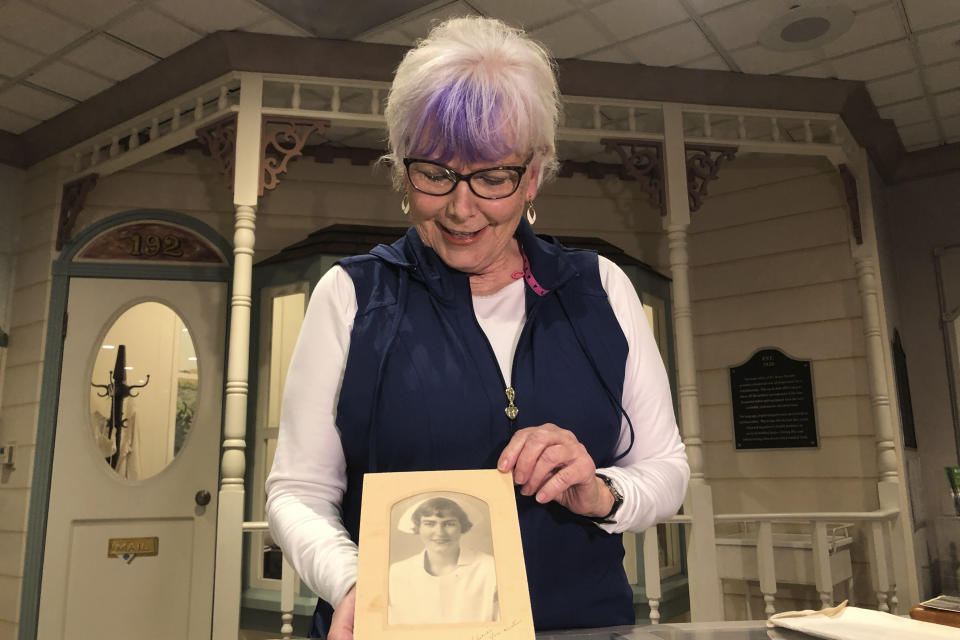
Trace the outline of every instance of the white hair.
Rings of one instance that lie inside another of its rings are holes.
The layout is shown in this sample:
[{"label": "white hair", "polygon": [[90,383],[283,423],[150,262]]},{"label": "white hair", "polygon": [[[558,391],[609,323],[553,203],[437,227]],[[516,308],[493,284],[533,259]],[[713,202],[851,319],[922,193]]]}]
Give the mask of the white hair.
[{"label": "white hair", "polygon": [[406,54],[397,69],[384,111],[389,134],[389,154],[384,158],[392,163],[394,186],[401,189],[404,172],[403,157],[429,157],[446,163],[455,158],[471,163],[497,160],[514,152],[530,156],[532,163],[540,163],[540,181],[554,176],[557,168],[555,137],[559,113],[559,95],[552,60],[543,46],[530,39],[523,31],[492,18],[467,17],[448,20],[436,26]]}]

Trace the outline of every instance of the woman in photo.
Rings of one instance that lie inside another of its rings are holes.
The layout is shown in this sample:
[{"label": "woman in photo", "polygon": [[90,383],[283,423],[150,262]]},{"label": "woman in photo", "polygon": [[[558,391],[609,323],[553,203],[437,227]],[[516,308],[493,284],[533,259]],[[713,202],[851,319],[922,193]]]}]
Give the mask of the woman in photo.
[{"label": "woman in photo", "polygon": [[397,527],[400,531],[417,535],[423,546],[422,551],[410,557],[391,564],[389,572],[388,624],[421,624],[487,622],[498,620],[498,596],[494,558],[463,543],[463,538],[474,526],[464,509],[455,500],[445,497],[434,497],[418,502],[410,515],[405,514]]},{"label": "woman in photo", "polygon": [[678,512],[690,473],[675,421],[667,375],[633,284],[616,265],[592,252],[570,249],[532,230],[540,185],[555,175],[559,93],[552,63],[546,51],[521,31],[491,18],[460,18],[442,23],[405,55],[396,72],[384,111],[389,135],[389,162],[402,213],[412,224],[402,239],[364,255],[344,259],[322,277],[311,297],[287,379],[276,456],[267,483],[267,513],[274,536],[303,580],[320,596],[312,635],[329,630],[330,640],[352,639],[362,480],[367,472],[494,468],[511,475],[517,488],[517,504],[534,624],[538,630],[634,624],[633,595],[622,566],[621,531],[641,531]]}]

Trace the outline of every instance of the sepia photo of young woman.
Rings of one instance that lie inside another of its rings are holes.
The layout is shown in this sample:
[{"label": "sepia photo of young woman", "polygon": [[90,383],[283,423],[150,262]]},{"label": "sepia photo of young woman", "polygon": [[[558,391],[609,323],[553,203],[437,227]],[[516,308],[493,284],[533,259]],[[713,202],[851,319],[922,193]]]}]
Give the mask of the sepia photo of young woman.
[{"label": "sepia photo of young woman", "polygon": [[[491,622],[499,619],[498,593],[494,558],[489,530],[489,509],[482,501],[463,494],[449,492],[422,494],[398,503],[393,509],[401,515],[391,535],[388,598],[388,624],[396,625]],[[411,548],[417,551],[409,556]]]}]

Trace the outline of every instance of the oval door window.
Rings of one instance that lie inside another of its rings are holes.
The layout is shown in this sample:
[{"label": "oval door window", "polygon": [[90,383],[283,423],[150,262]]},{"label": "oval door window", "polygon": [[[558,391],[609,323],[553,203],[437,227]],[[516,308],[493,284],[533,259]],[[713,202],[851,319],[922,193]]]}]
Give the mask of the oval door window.
[{"label": "oval door window", "polygon": [[111,326],[98,350],[91,379],[91,422],[93,438],[106,464],[121,477],[133,480],[147,478],[161,472],[182,449],[193,425],[198,393],[197,358],[192,337],[178,314],[163,303],[147,302],[135,305],[123,313]]}]

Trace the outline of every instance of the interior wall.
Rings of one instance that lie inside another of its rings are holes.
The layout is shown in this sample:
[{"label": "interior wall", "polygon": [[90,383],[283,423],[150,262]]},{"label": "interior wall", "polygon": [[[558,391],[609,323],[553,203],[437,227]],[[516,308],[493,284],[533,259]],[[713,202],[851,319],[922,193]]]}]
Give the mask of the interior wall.
[{"label": "interior wall", "polygon": [[[24,185],[26,172],[0,163],[0,249],[0,330],[10,335],[11,329],[14,280],[16,271],[17,251],[22,215]],[[10,592],[19,588],[21,550],[24,540],[24,517],[18,505],[25,491],[13,487],[4,477],[4,471],[0,468],[0,637],[15,624],[17,610],[5,604],[17,596]],[[3,393],[8,347],[0,346],[0,399]],[[10,441],[5,437],[4,416],[0,408],[0,445]],[[9,517],[3,505],[10,505]]]},{"label": "interior wall", "polygon": [[942,592],[957,593],[960,586],[960,523],[950,498],[944,467],[958,464],[957,445],[949,399],[950,390],[947,374],[947,357],[941,326],[935,270],[934,250],[960,242],[960,173],[911,181],[886,188],[883,218],[890,239],[888,251],[892,257],[892,272],[896,282],[899,331],[906,356],[918,444],[916,455],[920,468],[913,474],[922,487],[915,495],[923,496],[921,515],[929,530],[924,546],[917,550],[929,557],[930,573],[925,583],[926,594]]},{"label": "interior wall", "polygon": [[5,242],[8,228],[19,229],[16,244],[11,244],[15,257],[12,280],[8,280],[10,288],[7,309],[9,341],[2,375],[5,380],[0,398],[0,443],[15,443],[15,466],[0,469],[0,638],[15,637],[18,625],[30,487],[32,478],[51,277],[50,271],[54,253],[56,223],[61,187],[54,162],[45,160],[21,175],[22,187],[16,187],[17,174],[4,170],[3,187],[15,202],[20,198],[19,210],[11,211],[4,195],[0,200],[4,226],[0,241]]},{"label": "interior wall", "polygon": [[[18,242],[22,209],[25,174],[23,170],[0,164],[0,228],[2,232],[0,236],[0,331],[9,333],[12,297],[16,264],[16,251]],[[0,393],[2,393],[3,381],[3,366],[7,349],[0,345]]]},{"label": "interior wall", "polygon": [[[870,510],[877,508],[875,443],[869,401],[863,329],[854,263],[849,248],[847,215],[837,171],[822,159],[776,158],[760,155],[739,159],[721,170],[701,210],[694,213],[690,230],[691,292],[706,470],[718,513],[786,511]],[[795,359],[811,360],[819,447],[773,450],[735,450],[729,368],[745,362],[758,348],[777,347]]]}]

